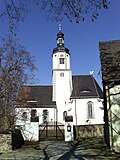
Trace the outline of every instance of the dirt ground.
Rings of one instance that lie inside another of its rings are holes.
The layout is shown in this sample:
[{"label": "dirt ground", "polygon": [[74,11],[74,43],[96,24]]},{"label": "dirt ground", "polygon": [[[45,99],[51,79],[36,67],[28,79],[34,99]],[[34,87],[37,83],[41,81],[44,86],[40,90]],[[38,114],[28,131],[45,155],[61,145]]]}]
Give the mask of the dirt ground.
[{"label": "dirt ground", "polygon": [[12,151],[0,154],[0,160],[120,160],[120,153],[116,153],[118,154],[112,152],[108,149],[107,148],[102,139],[96,139],[92,138],[94,139],[82,139],[78,141],[71,142],[57,141],[48,141],[33,143],[25,143],[23,147],[19,149]]}]

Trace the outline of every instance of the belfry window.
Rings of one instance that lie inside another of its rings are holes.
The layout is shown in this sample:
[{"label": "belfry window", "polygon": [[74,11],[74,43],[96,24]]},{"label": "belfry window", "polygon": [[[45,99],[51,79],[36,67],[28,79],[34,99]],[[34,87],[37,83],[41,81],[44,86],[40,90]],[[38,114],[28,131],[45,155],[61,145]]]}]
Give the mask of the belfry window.
[{"label": "belfry window", "polygon": [[57,39],[59,40],[59,43],[62,43],[63,42],[62,38]]},{"label": "belfry window", "polygon": [[59,44],[63,44],[64,42],[63,38],[59,38],[57,42]]},{"label": "belfry window", "polygon": [[94,106],[92,102],[90,100],[87,104],[87,118],[89,119],[93,119],[95,117],[94,114]]},{"label": "belfry window", "polygon": [[60,58],[59,61],[60,59],[60,64],[64,64],[65,62],[65,58]]}]

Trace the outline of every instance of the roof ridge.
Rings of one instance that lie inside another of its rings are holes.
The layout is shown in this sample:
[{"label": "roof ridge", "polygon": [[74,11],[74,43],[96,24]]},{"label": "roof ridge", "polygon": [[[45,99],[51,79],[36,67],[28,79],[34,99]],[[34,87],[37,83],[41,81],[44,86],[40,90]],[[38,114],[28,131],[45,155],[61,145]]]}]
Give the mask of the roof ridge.
[{"label": "roof ridge", "polygon": [[89,74],[75,74],[77,75],[72,75],[72,77],[77,76],[92,76]]}]

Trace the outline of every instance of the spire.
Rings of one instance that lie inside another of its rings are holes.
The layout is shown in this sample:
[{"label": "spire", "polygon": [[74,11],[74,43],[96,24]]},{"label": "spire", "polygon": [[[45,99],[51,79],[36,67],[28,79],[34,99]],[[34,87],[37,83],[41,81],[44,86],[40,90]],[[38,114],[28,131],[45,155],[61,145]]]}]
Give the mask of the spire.
[{"label": "spire", "polygon": [[62,27],[60,22],[59,27],[59,31],[57,35],[57,46],[60,47],[64,47],[64,35],[61,30],[62,30]]},{"label": "spire", "polygon": [[59,32],[61,32],[62,28],[61,22],[59,25]]},{"label": "spire", "polygon": [[70,54],[69,51],[70,50],[66,48],[64,44],[64,33],[62,31],[62,26],[60,22],[58,26],[59,32],[58,30],[56,41],[57,39],[57,47],[53,49],[53,53],[55,53],[59,51],[64,51],[69,54]]}]

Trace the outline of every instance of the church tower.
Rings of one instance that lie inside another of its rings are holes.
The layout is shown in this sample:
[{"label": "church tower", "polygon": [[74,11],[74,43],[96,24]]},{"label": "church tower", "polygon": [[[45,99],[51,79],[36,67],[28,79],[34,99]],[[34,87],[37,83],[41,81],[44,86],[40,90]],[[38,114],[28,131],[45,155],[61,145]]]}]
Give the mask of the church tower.
[{"label": "church tower", "polygon": [[70,56],[69,49],[66,48],[64,44],[64,35],[61,30],[60,28],[59,31],[57,35],[57,47],[53,49],[52,59],[53,61],[52,75],[53,87],[53,101],[55,101],[57,106],[58,114],[58,122],[63,122],[64,124],[64,114],[67,110],[70,96],[71,96],[72,90],[72,73],[70,67]]}]

